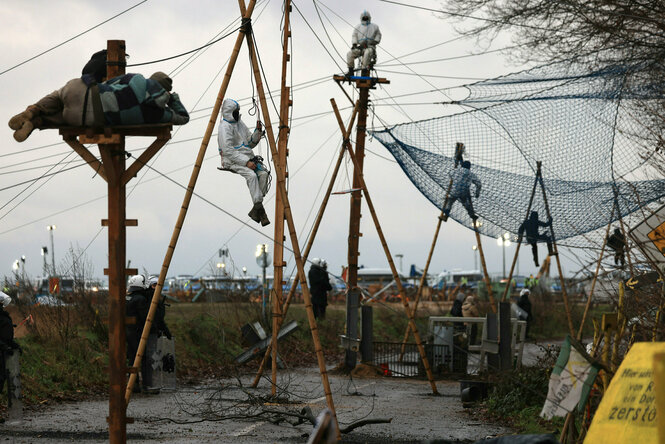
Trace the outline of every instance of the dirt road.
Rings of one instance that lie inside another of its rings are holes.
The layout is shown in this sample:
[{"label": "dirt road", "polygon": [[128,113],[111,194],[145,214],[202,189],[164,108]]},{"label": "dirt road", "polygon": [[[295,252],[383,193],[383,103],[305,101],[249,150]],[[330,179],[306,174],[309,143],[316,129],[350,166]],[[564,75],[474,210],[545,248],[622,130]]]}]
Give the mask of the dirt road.
[{"label": "dirt road", "polygon": [[[499,425],[480,422],[467,414],[460,404],[458,383],[441,381],[437,383],[441,396],[432,396],[428,382],[393,378],[352,379],[347,376],[330,375],[330,380],[339,421],[342,426],[363,418],[392,418],[392,423],[363,426],[343,436],[343,442],[362,443],[408,443],[439,439],[469,442],[491,435],[510,433],[510,430]],[[201,422],[202,412],[221,414],[232,411],[230,406],[240,406],[250,397],[266,395],[270,392],[269,381],[262,381],[258,389],[241,389],[235,381],[214,381],[198,387],[184,387],[173,393],[163,393],[156,395],[136,395],[128,407],[128,416],[134,418],[135,422],[127,426],[128,442],[163,443],[246,443],[305,442],[312,429],[311,425],[272,424],[260,418]],[[26,413],[22,422],[13,424],[0,424],[0,443],[50,443],[73,442],[96,443],[108,440],[106,421],[108,403],[104,400],[54,406],[35,413]],[[295,411],[304,406],[309,406],[316,415],[326,406],[317,370],[310,369],[281,372],[279,383],[282,393],[289,398],[288,407]],[[249,376],[240,380],[243,386],[249,386]],[[281,409],[284,404],[270,404],[270,408]]]}]

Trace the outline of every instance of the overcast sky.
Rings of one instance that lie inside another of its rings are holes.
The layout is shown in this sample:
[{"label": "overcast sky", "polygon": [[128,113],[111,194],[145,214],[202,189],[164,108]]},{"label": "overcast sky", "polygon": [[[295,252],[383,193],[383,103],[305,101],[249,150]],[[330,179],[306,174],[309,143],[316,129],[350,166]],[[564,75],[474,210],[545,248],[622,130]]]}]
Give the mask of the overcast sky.
[{"label": "overcast sky", "polygon": [[[26,181],[82,163],[55,130],[37,131],[24,143],[15,142],[6,121],[29,105],[78,75],[91,54],[106,47],[107,39],[125,39],[130,64],[157,60],[192,50],[234,29],[239,14],[236,1],[148,0],[130,11],[63,45],[0,75],[0,119],[2,123],[0,157],[0,276],[10,274],[13,261],[26,255],[26,271],[33,276],[42,274],[41,246],[51,246],[46,225],[55,225],[55,261],[60,264],[69,246],[84,248],[99,278],[107,264],[107,234],[99,222],[106,217],[106,184],[87,164],[32,183]],[[379,64],[395,57],[406,63],[474,54],[511,44],[508,37],[491,43],[462,39],[443,44],[457,36],[454,27],[461,24],[431,12],[375,1],[325,0],[317,4],[329,35],[325,34],[312,2],[302,0],[295,3],[323,43],[319,41],[295,8],[292,15],[292,85],[318,79],[322,82],[294,91],[293,122],[289,147],[289,195],[302,247],[326,187],[342,140],[329,101],[333,96],[341,108],[349,103],[330,77],[342,70],[352,31],[363,8],[369,10],[384,35],[378,53]],[[215,169],[219,164],[215,128],[195,191],[216,206],[194,196],[168,274],[210,274],[212,264],[218,263],[218,248],[227,247],[237,271],[246,266],[250,274],[260,273],[254,257],[255,246],[273,236],[273,224],[262,228],[246,217],[252,203],[242,177]],[[95,2],[80,0],[4,0],[0,5],[1,73],[136,5],[138,1]],[[128,69],[148,75],[157,70],[172,74],[175,90],[191,114],[190,124],[174,128],[172,139],[155,159],[151,167],[183,185],[187,184],[236,34],[203,50],[193,60],[186,57]],[[403,272],[413,263],[424,267],[439,212],[411,183],[380,142],[368,140],[364,175],[393,255],[402,254]],[[460,110],[430,103],[447,99],[442,91],[395,99],[402,107],[388,106],[390,96],[447,88],[523,69],[508,62],[507,55],[501,52],[412,66],[415,71],[427,77],[414,76],[406,66],[392,66],[378,72],[392,82],[372,92],[377,116],[389,124],[434,117]],[[133,267],[159,272],[185,190],[153,171],[143,170],[128,186],[127,217],[139,219],[139,226],[127,228],[127,256]],[[326,258],[331,272],[339,274],[347,256],[349,195],[333,195],[310,257]],[[254,29],[269,88],[280,89],[282,1],[259,1],[254,14]],[[474,268],[474,233],[451,220],[443,226],[431,266],[434,273],[455,268]],[[251,127],[257,119],[248,113],[251,93],[247,48],[243,47],[226,96],[241,100],[243,120]],[[363,208],[359,263],[367,267],[388,267],[367,207]],[[494,239],[482,237],[490,273],[502,271],[502,251]],[[522,249],[520,274],[536,273],[529,250]],[[342,170],[334,190],[349,189],[352,169],[347,165]],[[151,143],[149,138],[128,139],[127,149],[139,149]],[[275,186],[264,201],[272,221]],[[567,273],[579,267],[566,254],[563,265]],[[418,5],[437,9],[440,2],[421,0]],[[514,245],[506,249],[507,268],[514,252]],[[438,46],[409,56],[402,56],[434,45]],[[267,158],[265,140],[258,149]],[[288,274],[294,263],[287,252]],[[381,125],[369,115],[370,124]],[[279,92],[272,97],[279,104]]]}]

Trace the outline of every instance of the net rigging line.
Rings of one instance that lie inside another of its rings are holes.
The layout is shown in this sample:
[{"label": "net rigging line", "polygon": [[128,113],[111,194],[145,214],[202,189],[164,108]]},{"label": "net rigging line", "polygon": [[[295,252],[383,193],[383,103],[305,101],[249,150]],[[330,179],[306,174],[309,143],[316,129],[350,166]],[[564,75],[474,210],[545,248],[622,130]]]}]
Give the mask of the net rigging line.
[{"label": "net rigging line", "polygon": [[[571,246],[582,246],[588,242],[579,236],[607,226],[615,200],[623,217],[639,209],[635,193],[645,205],[656,202],[665,196],[665,180],[641,180],[637,171],[644,163],[636,154],[633,141],[625,135],[638,132],[637,122],[626,118],[623,108],[635,100],[659,100],[658,89],[642,84],[623,85],[625,77],[635,66],[611,66],[588,73],[563,61],[468,85],[470,96],[458,102],[471,110],[423,121],[404,123],[371,132],[391,152],[414,185],[438,208],[442,207],[449,181],[449,174],[454,168],[454,146],[459,140],[467,145],[465,157],[472,162],[472,171],[482,181],[481,197],[473,201],[474,208],[483,218],[482,234],[495,237],[507,231],[516,237],[525,216],[533,175],[524,172],[535,170],[535,160],[542,161],[545,187],[554,223],[555,238]],[[471,229],[471,218],[459,204],[452,207],[451,217]],[[546,220],[544,202],[538,194],[533,204],[542,221]],[[617,181],[616,177],[632,177],[632,181]]]},{"label": "net rigging line", "polygon": [[143,0],[138,3],[105,20],[90,28],[60,43],[38,54],[3,71],[0,71],[0,76],[35,59],[41,56],[46,54],[51,51],[72,41],[81,36],[126,13],[135,8],[148,1],[149,0]]}]

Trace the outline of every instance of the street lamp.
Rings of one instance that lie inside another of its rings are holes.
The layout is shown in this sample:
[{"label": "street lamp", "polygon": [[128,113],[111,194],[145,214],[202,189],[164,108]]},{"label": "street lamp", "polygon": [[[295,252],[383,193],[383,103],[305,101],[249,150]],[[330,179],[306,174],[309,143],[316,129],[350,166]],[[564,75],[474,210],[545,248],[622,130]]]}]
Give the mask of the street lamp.
[{"label": "street lamp", "polygon": [[246,276],[247,270],[247,269],[244,265],[242,268],[243,275]]},{"label": "street lamp", "polygon": [[401,274],[403,271],[403,266],[402,262],[403,254],[396,254],[395,256],[399,259],[400,269],[399,269]]},{"label": "street lamp", "polygon": [[50,225],[46,227],[49,232],[50,236],[51,248],[52,272],[52,276],[56,276],[55,260],[54,253],[54,238],[53,233],[56,229],[56,225]]},{"label": "street lamp", "polygon": [[477,256],[478,246],[473,244],[472,249],[474,252],[474,271],[477,270],[478,270],[477,260]]},{"label": "street lamp", "polygon": [[503,278],[506,278],[505,252],[505,247],[511,245],[510,237],[510,233],[504,233],[504,235],[497,238],[497,245],[501,246],[502,247],[503,259]]},{"label": "street lamp", "polygon": [[267,319],[266,292],[266,269],[270,260],[271,260],[268,252],[268,248],[267,244],[257,244],[255,254],[257,263],[262,269],[262,313],[265,321]]},{"label": "street lamp", "polygon": [[48,254],[48,250],[47,246],[43,246],[42,248],[41,246],[41,255],[43,258],[43,272],[45,278],[48,274],[48,269],[46,255]]}]

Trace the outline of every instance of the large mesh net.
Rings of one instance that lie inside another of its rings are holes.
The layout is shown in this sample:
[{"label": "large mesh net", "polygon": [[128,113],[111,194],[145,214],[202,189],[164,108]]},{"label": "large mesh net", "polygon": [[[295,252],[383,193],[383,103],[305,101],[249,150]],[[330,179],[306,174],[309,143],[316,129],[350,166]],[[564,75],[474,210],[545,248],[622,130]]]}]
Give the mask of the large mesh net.
[{"label": "large mesh net", "polygon": [[[636,136],[645,128],[633,103],[662,99],[657,90],[646,82],[627,82],[636,67],[618,66],[583,73],[569,64],[553,64],[465,86],[469,94],[463,99],[452,103],[466,107],[467,111],[423,121],[411,122],[373,131],[373,135],[390,151],[414,185],[438,208],[443,207],[450,181],[449,174],[455,166],[455,142],[465,143],[464,159],[471,162],[471,172],[477,175],[483,185],[480,196],[473,199],[473,205],[481,223],[479,230],[483,234],[497,238],[507,232],[517,237],[518,229],[525,218],[534,183],[537,161],[542,162],[542,174],[556,239],[566,245],[587,246],[590,239],[604,231],[598,229],[645,206],[654,205],[665,195],[665,180],[652,179],[645,173],[648,163],[639,152]],[[460,202],[453,205],[450,217],[472,229],[472,220]],[[546,215],[543,194],[537,187],[532,207],[545,221]]]}]

